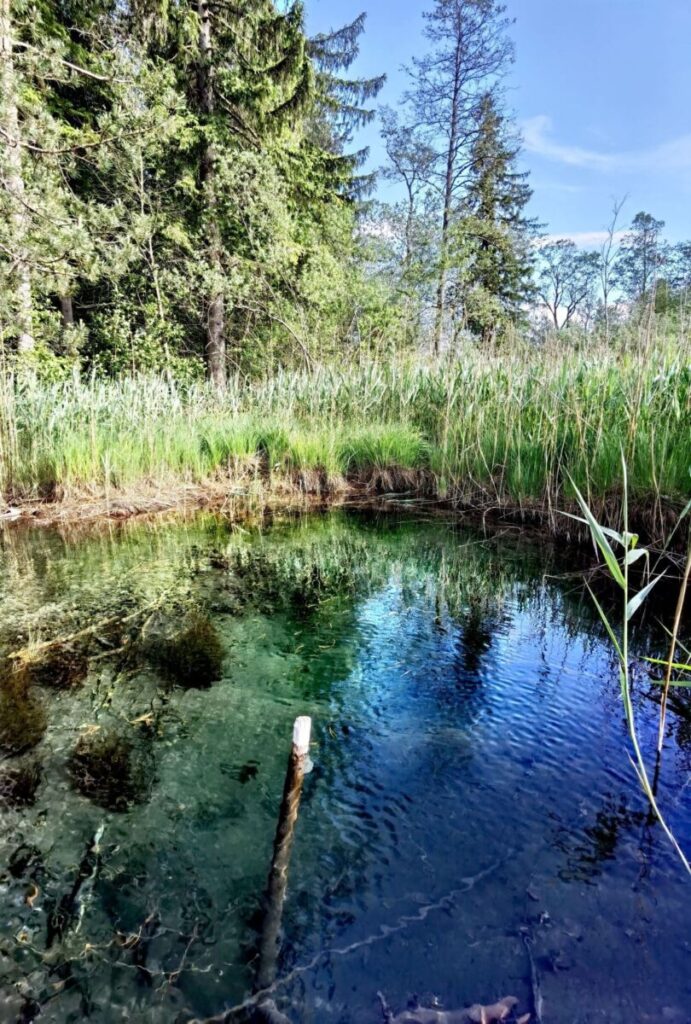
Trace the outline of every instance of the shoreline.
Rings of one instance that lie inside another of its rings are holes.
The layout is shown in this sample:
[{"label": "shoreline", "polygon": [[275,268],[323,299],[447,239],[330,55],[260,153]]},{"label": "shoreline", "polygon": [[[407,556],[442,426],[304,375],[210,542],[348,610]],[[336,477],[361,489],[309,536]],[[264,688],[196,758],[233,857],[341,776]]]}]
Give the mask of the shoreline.
[{"label": "shoreline", "polygon": [[[227,480],[210,481],[204,484],[171,484],[167,487],[134,487],[123,491],[76,494],[52,499],[33,498],[7,503],[0,513],[0,527],[35,528],[123,523],[135,520],[152,520],[169,515],[193,515],[205,510],[239,520],[279,513],[311,513],[336,508],[367,509],[384,512],[405,511],[436,517],[442,515],[491,526],[523,530],[554,541],[589,542],[589,530],[571,517],[581,515],[575,503],[565,503],[566,507],[556,510],[548,503],[538,501],[504,502],[479,494],[471,501],[453,495],[441,496],[435,493],[429,479],[414,481],[407,479],[408,489],[398,492],[382,488],[381,473],[366,478],[339,480],[336,486],[320,486],[313,481],[280,479],[266,483],[255,482],[249,487]],[[684,505],[681,499],[663,503],[651,496],[650,501],[632,501],[631,527],[648,546],[661,546],[679,522]],[[617,527],[622,502],[616,494],[600,500],[603,525]],[[671,550],[681,550],[685,545],[686,529],[680,529]]]}]

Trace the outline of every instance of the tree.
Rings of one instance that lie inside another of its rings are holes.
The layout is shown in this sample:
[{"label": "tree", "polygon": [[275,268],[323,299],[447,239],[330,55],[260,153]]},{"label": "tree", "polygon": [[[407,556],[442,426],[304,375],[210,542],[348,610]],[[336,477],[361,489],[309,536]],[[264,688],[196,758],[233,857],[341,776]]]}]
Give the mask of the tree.
[{"label": "tree", "polygon": [[461,234],[467,236],[467,265],[464,275],[468,285],[465,297],[465,319],[470,330],[488,342],[500,326],[517,320],[523,306],[532,293],[533,253],[530,242],[537,229],[537,222],[524,214],[532,194],[527,173],[518,172],[515,165],[520,149],[519,143],[510,137],[504,118],[491,91],[481,96],[475,115],[478,127],[470,152],[469,181],[464,207],[465,213],[458,227]]},{"label": "tree", "polygon": [[404,207],[404,250],[402,262],[402,274],[404,281],[408,275],[413,262],[415,247],[415,227],[421,205],[430,195],[430,178],[436,159],[435,150],[416,133],[415,127],[402,123],[396,113],[389,108],[384,108],[381,113],[382,123],[382,134],[389,163],[381,171],[385,179],[402,184],[405,192]]},{"label": "tree", "polygon": [[189,208],[190,225],[206,257],[206,269],[202,276],[206,360],[210,379],[219,390],[225,386],[229,283],[233,278],[233,257],[238,248],[238,221],[246,213],[220,199],[223,180],[232,181],[238,165],[238,154],[262,152],[283,132],[289,132],[314,99],[314,75],[303,28],[303,10],[297,2],[282,14],[270,0],[251,0],[240,14],[231,0],[166,3],[145,0],[132,11],[133,22],[148,44],[150,56],[171,60],[189,108],[196,121],[198,141],[192,172],[198,185]]},{"label": "tree", "polygon": [[605,330],[605,339],[609,343],[611,330],[611,294],[616,281],[616,269],[618,256],[617,229],[622,209],[626,201],[626,197],[620,200],[614,200],[610,220],[606,230],[606,236],[601,248],[600,257],[600,281],[602,301],[602,313]]},{"label": "tree", "polygon": [[16,295],[17,344],[20,351],[33,349],[32,302],[31,271],[26,243],[27,225],[24,174],[22,164],[22,140],[20,133],[17,100],[17,83],[14,60],[14,39],[11,0],[0,0],[0,130],[2,134],[2,163],[0,168],[2,175],[8,232],[1,251],[9,263],[8,286]]},{"label": "tree", "polygon": [[670,255],[670,283],[677,293],[686,293],[691,287],[691,241],[686,241],[675,244],[672,248]]},{"label": "tree", "polygon": [[410,72],[413,82],[409,97],[416,114],[416,121],[437,151],[441,206],[440,250],[434,333],[434,350],[439,352],[444,323],[450,234],[453,220],[466,185],[470,159],[469,150],[477,128],[473,114],[479,95],[486,92],[506,68],[513,55],[512,46],[506,35],[507,24],[504,5],[497,0],[434,0],[434,7],[425,16],[427,22],[425,33],[432,46],[431,52],[423,57],[414,59]]},{"label": "tree", "polygon": [[319,148],[333,155],[332,171],[340,171],[347,186],[346,195],[355,196],[364,194],[373,184],[373,175],[356,175],[355,171],[363,165],[368,155],[367,148],[347,154],[346,149],[353,141],[354,132],[374,120],[375,110],[368,105],[380,92],[386,79],[385,75],[363,78],[344,77],[358,56],[360,48],[360,39],[365,28],[366,15],[363,11],[352,23],[311,38],[308,45],[309,54],[316,71],[315,105],[310,118],[310,136]]},{"label": "tree", "polygon": [[556,330],[567,328],[592,307],[598,276],[600,272],[600,258],[598,253],[579,250],[572,240],[562,239],[540,246],[538,254],[538,269],[537,286],[538,294],[551,318]]},{"label": "tree", "polygon": [[[106,51],[95,44],[90,52],[79,52],[71,36],[85,31],[89,20],[80,3],[69,0],[7,3],[3,0],[0,4],[0,70],[2,85],[0,204],[1,208],[0,272],[5,281],[2,312],[22,353],[34,349],[39,322],[50,315],[49,302],[58,295],[63,309],[63,320],[70,321],[69,290],[78,268],[93,263],[95,253],[90,230],[93,211],[73,187],[77,165],[104,144],[85,117],[78,117],[78,97],[84,83],[89,83],[93,108],[110,78],[108,68],[98,66]],[[101,13],[94,3],[94,15]]]},{"label": "tree", "polygon": [[635,217],[628,232],[621,243],[615,266],[616,283],[627,298],[634,303],[638,303],[653,293],[658,278],[667,258],[666,248],[661,239],[664,222],[657,220],[650,214],[640,211]]}]

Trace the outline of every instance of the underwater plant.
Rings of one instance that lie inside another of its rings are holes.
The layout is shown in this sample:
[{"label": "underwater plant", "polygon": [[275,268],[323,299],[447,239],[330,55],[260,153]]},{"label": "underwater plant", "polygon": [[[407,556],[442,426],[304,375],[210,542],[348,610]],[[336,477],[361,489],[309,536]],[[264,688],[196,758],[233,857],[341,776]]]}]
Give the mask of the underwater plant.
[{"label": "underwater plant", "polygon": [[43,705],[34,695],[31,689],[30,678],[24,667],[16,668],[11,667],[0,672],[0,753],[7,755],[17,755],[33,748],[39,743],[47,728],[47,720]]},{"label": "underwater plant", "polygon": [[124,813],[132,804],[143,803],[148,799],[154,780],[154,763],[152,757],[142,744],[137,744],[129,737],[117,731],[105,732],[98,731],[80,737],[68,760],[68,768],[75,788],[89,799],[108,810]]},{"label": "underwater plant", "polygon": [[30,676],[33,683],[57,690],[67,690],[75,688],[84,682],[88,674],[88,660],[82,651],[73,649],[62,644],[47,649],[41,658],[37,658],[26,662],[25,669]]},{"label": "underwater plant", "polygon": [[217,631],[209,619],[198,612],[189,615],[185,626],[180,632],[169,638],[159,641],[154,651],[154,657],[171,680],[178,685],[188,688],[205,689],[221,678],[224,651]]},{"label": "underwater plant", "polygon": [[27,807],[34,804],[43,773],[41,763],[36,760],[30,760],[14,765],[3,765],[0,769],[0,808],[9,807]]}]

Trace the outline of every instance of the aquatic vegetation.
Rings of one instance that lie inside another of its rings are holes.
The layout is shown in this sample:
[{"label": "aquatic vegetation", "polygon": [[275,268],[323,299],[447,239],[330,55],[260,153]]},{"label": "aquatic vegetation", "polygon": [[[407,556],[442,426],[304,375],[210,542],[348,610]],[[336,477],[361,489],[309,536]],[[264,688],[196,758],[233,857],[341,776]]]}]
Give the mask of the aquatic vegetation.
[{"label": "aquatic vegetation", "polygon": [[221,678],[224,655],[223,646],[217,631],[209,618],[197,612],[188,614],[186,624],[182,630],[171,637],[152,642],[151,649],[155,660],[176,684],[186,688],[207,688]]},{"label": "aquatic vegetation", "polygon": [[37,793],[43,775],[41,763],[37,760],[26,760],[19,764],[0,765],[0,809],[4,806],[15,807],[24,807],[32,805],[35,801]]},{"label": "aquatic vegetation", "polygon": [[56,644],[30,660],[26,661],[24,665],[24,670],[34,684],[57,690],[68,690],[83,684],[88,674],[88,660],[86,656],[81,650],[73,649],[61,644]]},{"label": "aquatic vegetation", "polygon": [[99,731],[80,737],[68,760],[68,766],[74,786],[85,796],[110,811],[125,812],[131,804],[142,803],[148,799],[154,779],[154,766],[151,752],[141,743],[135,743],[134,739],[117,731]]},{"label": "aquatic vegetation", "polygon": [[0,672],[0,753],[8,755],[16,755],[32,749],[40,742],[47,728],[47,719],[44,706],[32,691],[30,676],[23,667],[18,668],[6,668]]},{"label": "aquatic vegetation", "polygon": [[317,366],[311,371],[278,372],[252,382],[236,376],[223,400],[203,385],[181,387],[166,379],[74,380],[53,385],[7,377],[0,380],[0,433],[10,439],[0,454],[0,493],[10,502],[47,494],[46,475],[52,482],[52,496],[78,496],[96,491],[106,495],[224,481],[246,496],[275,490],[330,494],[345,486],[442,498],[455,506],[518,511],[523,516],[537,516],[557,533],[565,528],[557,509],[576,505],[571,479],[601,518],[614,523],[621,510],[622,475],[619,454],[623,447],[631,471],[630,512],[656,538],[668,532],[689,491],[691,384],[689,338],[645,335],[622,346],[572,350],[567,344],[540,348],[517,341],[510,350],[487,352],[468,346],[452,360]]},{"label": "aquatic vegetation", "polygon": [[[629,652],[630,646],[631,621],[662,578],[663,573],[650,572],[651,552],[639,545],[639,536],[629,531],[627,468],[625,458],[622,452],[623,502],[623,525],[620,532],[601,526],[583,496],[574,484],[574,490],[595,546],[599,550],[611,579],[620,588],[623,604],[620,626],[612,622],[591,590],[591,595],[618,659],[621,694],[633,753],[632,761],[640,784],[649,802],[651,809],[687,871],[691,876],[691,864],[668,823],[658,801],[657,784],[662,749],[667,701],[680,621],[689,578],[689,557],[682,580],[663,689],[658,734],[657,763],[654,775],[650,774],[643,755],[632,696],[631,668]],[[634,592],[631,579],[631,566],[641,561],[645,560],[649,578],[641,588]],[[682,512],[682,519],[691,511],[691,501]],[[620,556],[616,554],[613,545],[624,553]]]}]

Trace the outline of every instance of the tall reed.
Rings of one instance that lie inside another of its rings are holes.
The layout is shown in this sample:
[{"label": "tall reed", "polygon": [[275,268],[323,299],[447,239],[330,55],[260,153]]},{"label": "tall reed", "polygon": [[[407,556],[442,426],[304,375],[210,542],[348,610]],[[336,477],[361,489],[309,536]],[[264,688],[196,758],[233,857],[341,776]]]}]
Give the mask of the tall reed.
[{"label": "tall reed", "polygon": [[[673,667],[685,671],[691,668],[688,664],[675,665],[674,661],[682,612],[686,596],[691,559],[687,558],[686,566],[680,587],[669,654],[666,663],[660,712],[656,767],[652,777],[648,770],[639,737],[633,701],[629,652],[629,641],[632,621],[664,574],[650,570],[650,552],[639,545],[637,535],[629,531],[627,466],[622,455],[623,529],[618,531],[603,527],[597,520],[580,491],[575,487],[576,496],[595,545],[603,558],[606,569],[614,583],[620,588],[623,603],[620,623],[612,621],[592,591],[591,596],[606,630],[618,659],[621,694],[633,755],[631,760],[640,784],[654,814],[687,872],[691,875],[691,864],[668,823],[658,801],[657,786],[661,761],[667,700]],[[631,581],[631,566],[645,558],[647,582],[638,590],[633,589]],[[614,545],[622,552],[620,556],[615,555]],[[691,506],[687,505],[682,514],[686,516]],[[685,685],[682,680],[677,685]]]},{"label": "tall reed", "polygon": [[6,374],[0,380],[0,490],[7,501],[186,481],[203,482],[214,476],[236,478],[261,458],[274,480],[292,479],[296,472],[319,471],[325,481],[388,470],[395,490],[400,469],[402,487],[411,488],[414,472],[424,475],[427,490],[458,504],[540,511],[557,523],[557,509],[575,501],[574,483],[599,515],[607,517],[610,504],[621,500],[621,450],[630,468],[632,506],[646,508],[661,534],[667,531],[666,516],[688,496],[691,458],[691,347],[687,341],[662,339],[653,345],[573,351],[567,347],[540,349],[517,343],[508,351],[488,353],[471,347],[439,364],[417,360],[317,366],[310,372],[279,369],[258,380],[231,379],[227,393],[220,399],[204,385],[184,387],[162,378],[78,379],[50,384]]}]

